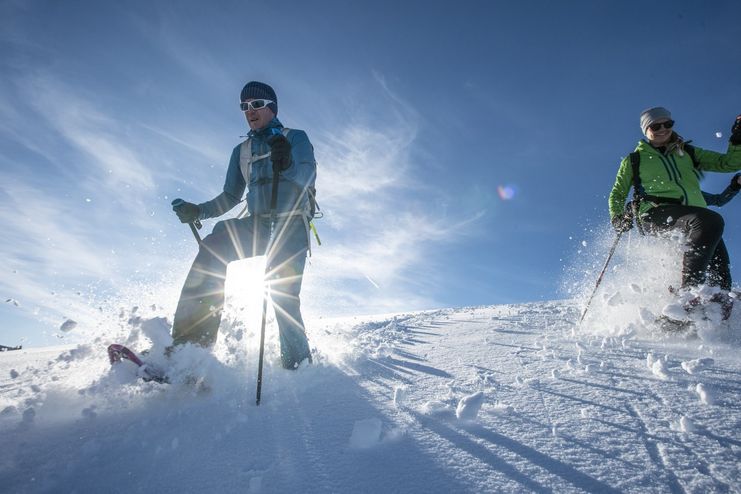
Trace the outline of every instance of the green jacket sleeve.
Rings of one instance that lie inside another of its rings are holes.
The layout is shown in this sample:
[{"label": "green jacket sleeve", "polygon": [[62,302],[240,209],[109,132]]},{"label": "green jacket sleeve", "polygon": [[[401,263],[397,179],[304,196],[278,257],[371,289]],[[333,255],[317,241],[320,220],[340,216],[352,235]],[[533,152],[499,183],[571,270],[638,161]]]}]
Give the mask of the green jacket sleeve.
[{"label": "green jacket sleeve", "polygon": [[610,193],[608,201],[610,218],[614,218],[618,214],[623,214],[625,205],[633,180],[633,173],[629,157],[625,157],[622,161],[616,177],[615,182]]},{"label": "green jacket sleeve", "polygon": [[735,145],[729,144],[727,152],[724,154],[695,147],[695,155],[699,168],[705,171],[722,172],[732,172],[741,170],[741,145]]}]

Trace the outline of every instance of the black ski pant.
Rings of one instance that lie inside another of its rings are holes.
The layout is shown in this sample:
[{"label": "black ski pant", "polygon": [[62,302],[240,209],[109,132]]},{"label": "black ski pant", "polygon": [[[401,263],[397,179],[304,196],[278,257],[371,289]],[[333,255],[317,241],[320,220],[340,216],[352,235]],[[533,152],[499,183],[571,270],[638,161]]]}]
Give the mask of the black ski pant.
[{"label": "black ski pant", "polygon": [[287,368],[293,368],[305,359],[310,358],[310,351],[300,310],[300,293],[308,246],[308,233],[303,217],[297,216],[279,219],[276,223],[274,235],[270,247],[270,219],[250,216],[242,219],[234,219],[218,222],[210,235],[203,238],[199,251],[188,274],[180,296],[173,323],[173,346],[192,343],[207,347],[213,345],[216,341],[224,303],[224,290],[228,263],[266,253],[271,296],[279,331],[282,365]]},{"label": "black ski pant", "polygon": [[732,285],[729,254],[722,239],[724,227],[724,221],[721,215],[707,208],[701,207],[670,204],[663,204],[650,209],[642,218],[644,226],[650,232],[656,234],[677,229],[683,232],[689,249],[684,253],[682,275],[682,288],[700,285],[706,282],[711,285],[719,287],[724,290],[730,290]]}]

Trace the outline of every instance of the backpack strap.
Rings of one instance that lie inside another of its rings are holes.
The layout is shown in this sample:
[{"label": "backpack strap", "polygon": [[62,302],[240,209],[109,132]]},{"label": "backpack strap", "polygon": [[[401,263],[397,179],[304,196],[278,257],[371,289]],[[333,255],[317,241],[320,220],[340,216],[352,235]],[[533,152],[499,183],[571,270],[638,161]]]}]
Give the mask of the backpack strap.
[{"label": "backpack strap", "polygon": [[685,150],[690,157],[693,163],[695,173],[699,181],[702,181],[704,178],[704,171],[701,169],[699,161],[696,156],[696,147],[690,144],[688,142],[685,146]]},{"label": "backpack strap", "polygon": [[637,150],[629,154],[632,169],[633,179],[634,195],[634,199],[644,196],[645,192],[641,184],[640,175],[640,154]]},{"label": "backpack strap", "polygon": [[[270,150],[269,152],[259,155],[252,154],[251,142],[251,138],[248,136],[246,140],[240,145],[240,168],[246,182],[249,183],[249,179],[251,172],[252,163],[271,156]],[[291,129],[283,127],[281,133],[286,137],[287,137]]]},{"label": "backpack strap", "polygon": [[[311,186],[306,190],[309,200],[309,218],[303,213],[291,212],[282,216],[286,216],[301,215],[304,219],[304,221],[307,226],[307,232],[313,232],[318,244],[321,244],[316,228],[313,223],[313,219],[322,217],[323,213],[316,200],[316,191],[315,187]],[[270,152],[260,155],[253,155],[251,147],[251,138],[248,136],[246,140],[240,145],[240,169],[245,180],[249,185],[252,163],[259,160],[270,157]],[[280,132],[287,138],[291,128],[283,127]],[[246,203],[243,210],[237,217],[242,218],[248,213]]]},{"label": "backpack strap", "polygon": [[642,186],[640,178],[640,154],[638,151],[634,151],[629,155],[633,176],[633,184],[634,190],[633,199],[630,203],[631,208],[630,212],[641,235],[645,235],[639,213],[641,200],[645,197],[645,191]]},{"label": "backpack strap", "polygon": [[316,199],[316,188],[312,186],[307,188],[307,192],[309,197],[310,207],[310,217],[313,219],[318,219],[323,217],[323,212],[320,207]]},{"label": "backpack strap", "polygon": [[702,180],[704,177],[704,173],[700,167],[700,164],[696,156],[696,148],[688,142],[684,146],[684,150],[688,155],[691,159],[693,164],[695,173],[697,176],[698,180]]},{"label": "backpack strap", "polygon": [[[251,172],[251,168],[253,160],[251,149],[251,138],[248,136],[242,143],[240,146],[240,169],[246,184],[249,184],[249,179]],[[248,207],[246,201],[243,210],[237,215],[238,219],[244,218],[248,212]]]},{"label": "backpack strap", "polygon": [[694,146],[688,143],[687,142],[684,146],[683,150],[688,154],[692,161],[693,165],[695,169],[699,169],[699,162],[697,161],[696,154],[696,150]]},{"label": "backpack strap", "polygon": [[249,183],[249,179],[251,172],[251,167],[253,160],[251,149],[251,138],[247,136],[247,138],[240,146],[240,169],[244,178],[246,183]]}]

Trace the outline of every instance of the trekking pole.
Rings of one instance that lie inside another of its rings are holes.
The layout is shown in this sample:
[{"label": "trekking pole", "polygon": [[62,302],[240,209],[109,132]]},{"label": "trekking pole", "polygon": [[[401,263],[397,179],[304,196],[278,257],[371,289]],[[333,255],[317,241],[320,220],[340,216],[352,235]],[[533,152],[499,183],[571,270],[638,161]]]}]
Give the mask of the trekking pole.
[{"label": "trekking pole", "polygon": [[[201,245],[202,241],[201,237],[198,230],[202,228],[201,222],[197,219],[192,222],[189,222],[188,224],[198,244]],[[172,202],[172,206],[176,207],[185,202],[181,199],[178,199]]]},{"label": "trekking pole", "polygon": [[641,199],[638,195],[631,203],[631,209],[628,211],[635,223],[641,236],[645,236],[645,231],[641,222],[640,209],[640,203]]},{"label": "trekking pole", "polygon": [[579,324],[581,324],[585,317],[592,301],[600,285],[604,275],[613,256],[620,240],[623,232],[621,230],[617,235],[609,253],[607,259],[601,272],[598,278],[594,289],[583,312],[579,321]]},{"label": "trekking pole", "polygon": [[202,226],[200,220],[196,220],[193,222],[188,223],[189,226],[199,246],[201,245],[202,241],[201,237],[198,231]]},{"label": "trekking pole", "polygon": [[269,286],[265,283],[270,267],[272,243],[272,229],[277,217],[277,203],[279,176],[279,171],[274,168],[273,173],[272,188],[270,210],[270,226],[271,230],[266,253],[266,262],[264,280],[264,286],[261,328],[259,354],[256,397],[256,405],[259,406],[261,398],[262,377],[264,354],[265,331],[266,323],[267,303]]}]

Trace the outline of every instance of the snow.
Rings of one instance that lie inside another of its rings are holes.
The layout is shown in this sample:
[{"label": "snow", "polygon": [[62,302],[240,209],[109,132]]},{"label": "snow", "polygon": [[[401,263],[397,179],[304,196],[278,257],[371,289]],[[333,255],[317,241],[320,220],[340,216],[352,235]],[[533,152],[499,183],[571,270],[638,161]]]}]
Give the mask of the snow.
[{"label": "snow", "polygon": [[460,420],[467,421],[471,421],[475,420],[484,401],[484,394],[481,390],[475,393],[461,398],[456,408],[456,417]]},{"label": "snow", "polygon": [[[309,337],[316,350],[315,363],[290,372],[280,368],[274,322],[269,326],[261,406],[254,405],[258,331],[226,313],[218,344],[212,353],[188,346],[168,360],[153,350],[167,346],[169,325],[161,315],[132,310],[122,314],[120,327],[76,346],[0,352],[0,475],[3,492],[439,492],[685,492],[738,491],[741,413],[739,402],[739,318],[736,312],[729,328],[691,338],[661,336],[640,325],[640,312],[627,294],[643,295],[627,286],[621,305],[597,304],[593,318],[578,326],[582,305],[573,301],[452,309],[374,317],[317,320],[309,322]],[[152,346],[151,365],[169,365],[173,385],[138,381],[133,363],[108,364],[105,347],[116,340],[140,351]],[[619,309],[632,315],[622,330],[600,322]]]},{"label": "snow", "polygon": [[669,373],[665,363],[663,360],[657,360],[652,363],[651,368],[652,373],[657,377],[661,379],[666,380],[670,379]]},{"label": "snow", "polygon": [[681,362],[681,367],[689,374],[694,374],[700,370],[707,367],[714,365],[715,361],[711,358],[708,357],[686,361]]},{"label": "snow", "polygon": [[682,416],[679,423],[680,425],[680,430],[683,432],[694,432],[696,429],[694,424],[691,419],[690,419],[686,417]]},{"label": "snow", "polygon": [[76,328],[78,324],[77,322],[71,319],[67,319],[60,327],[60,331],[64,332],[68,332]]},{"label": "snow", "polygon": [[377,445],[380,439],[382,427],[382,423],[380,419],[376,418],[372,418],[364,420],[356,421],[349,441],[350,447],[355,448],[369,448]]},{"label": "snow", "polygon": [[712,405],[714,401],[708,388],[702,383],[697,383],[695,390],[700,399],[701,403],[705,405]]},{"label": "snow", "polygon": [[662,309],[662,315],[670,318],[674,320],[683,321],[688,319],[688,314],[685,310],[682,304],[676,303],[668,304]]},{"label": "snow", "polygon": [[405,386],[397,386],[394,390],[393,401],[396,406],[402,406],[406,398],[407,394]]}]

